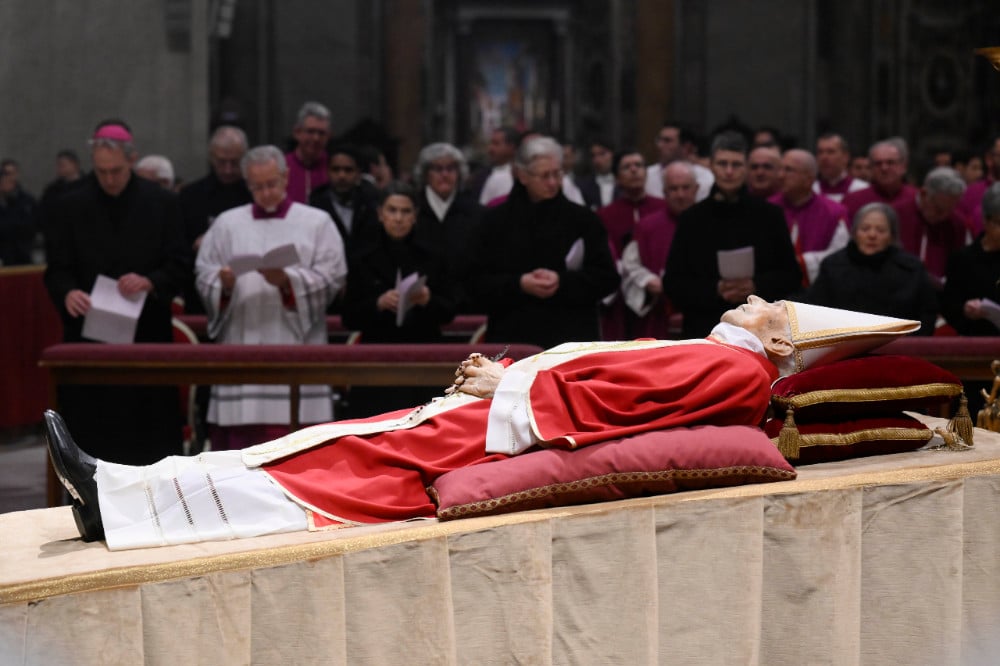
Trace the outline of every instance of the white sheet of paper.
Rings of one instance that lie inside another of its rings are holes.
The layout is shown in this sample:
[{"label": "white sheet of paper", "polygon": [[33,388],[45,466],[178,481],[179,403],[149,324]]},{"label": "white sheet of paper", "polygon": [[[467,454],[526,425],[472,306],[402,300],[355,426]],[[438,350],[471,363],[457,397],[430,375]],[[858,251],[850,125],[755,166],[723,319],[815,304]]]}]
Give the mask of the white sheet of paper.
[{"label": "white sheet of paper", "polygon": [[299,257],[295,245],[288,243],[274,248],[263,254],[236,255],[230,259],[229,265],[236,276],[260,269],[267,268],[283,268],[299,263]]},{"label": "white sheet of paper", "polygon": [[90,295],[91,307],[85,316],[82,333],[83,337],[102,342],[117,344],[125,344],[134,342],[137,323],[147,296],[147,292],[141,292],[127,298],[119,292],[116,280],[100,274]]},{"label": "white sheet of paper", "polygon": [[406,314],[413,305],[410,300],[410,295],[426,284],[426,276],[421,276],[417,273],[411,273],[404,278],[400,278],[400,274],[397,270],[396,290],[399,295],[399,304],[396,315],[396,326],[401,327],[405,319]]},{"label": "white sheet of paper", "polygon": [[724,279],[735,279],[752,278],[754,274],[754,249],[751,245],[731,250],[718,250],[717,255],[718,267],[720,276]]},{"label": "white sheet of paper", "polygon": [[577,271],[582,269],[585,256],[585,246],[582,238],[578,238],[572,245],[565,257],[565,266],[568,271]]},{"label": "white sheet of paper", "polygon": [[981,302],[981,308],[986,319],[992,323],[1000,331],[1000,304],[997,303],[985,297]]}]

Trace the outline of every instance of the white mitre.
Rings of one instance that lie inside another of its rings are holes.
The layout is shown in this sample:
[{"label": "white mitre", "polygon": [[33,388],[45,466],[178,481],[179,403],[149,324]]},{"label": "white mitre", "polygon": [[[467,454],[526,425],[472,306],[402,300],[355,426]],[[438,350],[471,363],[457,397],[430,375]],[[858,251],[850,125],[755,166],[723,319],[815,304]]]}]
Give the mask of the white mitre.
[{"label": "white mitre", "polygon": [[786,307],[794,350],[795,372],[814,366],[825,364],[867,352],[899,337],[917,331],[921,322],[788,301],[783,301]]}]

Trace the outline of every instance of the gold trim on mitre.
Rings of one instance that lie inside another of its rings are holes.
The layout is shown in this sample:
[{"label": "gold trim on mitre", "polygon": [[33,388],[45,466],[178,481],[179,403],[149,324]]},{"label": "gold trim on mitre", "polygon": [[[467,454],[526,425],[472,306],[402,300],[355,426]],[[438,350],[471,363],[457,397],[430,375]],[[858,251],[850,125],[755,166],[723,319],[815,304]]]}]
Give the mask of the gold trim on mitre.
[{"label": "gold trim on mitre", "polygon": [[784,301],[788,318],[797,372],[821,362],[830,362],[869,351],[898,337],[917,331],[921,322],[790,301]]}]

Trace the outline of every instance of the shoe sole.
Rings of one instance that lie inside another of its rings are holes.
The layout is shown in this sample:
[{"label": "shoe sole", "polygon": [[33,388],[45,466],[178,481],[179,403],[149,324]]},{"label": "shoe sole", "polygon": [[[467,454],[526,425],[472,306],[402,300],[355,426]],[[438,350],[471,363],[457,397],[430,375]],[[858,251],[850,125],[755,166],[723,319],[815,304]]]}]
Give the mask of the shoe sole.
[{"label": "shoe sole", "polygon": [[68,432],[62,419],[59,415],[53,412],[46,412],[45,416],[46,426],[46,434],[48,441],[48,448],[49,457],[56,475],[60,482],[76,503],[84,506],[86,502],[74,485],[69,479],[66,467],[57,444],[60,438],[59,431],[68,436]]}]

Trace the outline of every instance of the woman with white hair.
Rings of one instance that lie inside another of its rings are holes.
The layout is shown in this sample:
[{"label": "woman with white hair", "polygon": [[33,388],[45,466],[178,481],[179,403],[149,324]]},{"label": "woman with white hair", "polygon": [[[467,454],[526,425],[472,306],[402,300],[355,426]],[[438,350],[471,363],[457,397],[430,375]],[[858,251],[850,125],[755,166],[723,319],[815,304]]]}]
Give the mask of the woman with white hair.
[{"label": "woman with white hair", "polygon": [[809,289],[805,300],[816,305],[839,308],[848,308],[860,312],[918,320],[922,325],[917,335],[932,335],[937,315],[937,295],[929,275],[920,259],[899,247],[899,222],[895,210],[886,203],[877,202],[865,205],[855,215],[851,232],[851,239],[846,247],[828,256],[821,264],[818,276]]},{"label": "woman with white hair", "polygon": [[617,289],[619,277],[611,256],[606,232],[600,218],[587,208],[571,203],[562,192],[562,146],[549,137],[532,137],[523,142],[515,158],[515,184],[507,200],[484,214],[471,284],[472,293],[488,314],[487,339],[496,342],[518,342],[550,347],[567,341],[599,339],[598,305],[602,299]]},{"label": "woman with white hair", "polygon": [[464,286],[472,266],[472,258],[483,209],[471,193],[464,191],[469,172],[466,158],[459,149],[448,143],[439,142],[427,145],[420,152],[414,171],[414,179],[417,189],[417,220],[413,236],[426,246],[439,248],[445,259],[448,278],[455,289],[454,297],[459,311],[469,312],[482,311],[471,303]]}]

